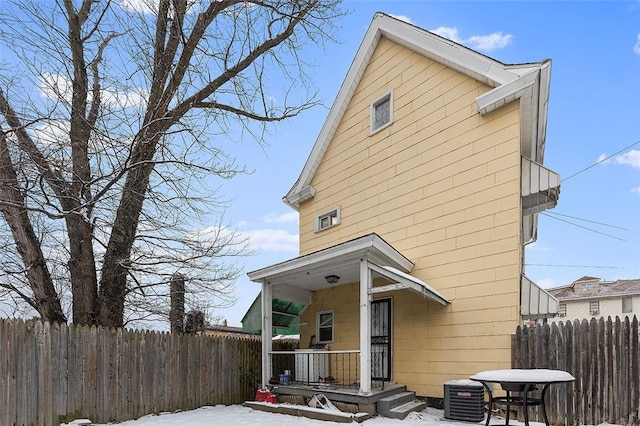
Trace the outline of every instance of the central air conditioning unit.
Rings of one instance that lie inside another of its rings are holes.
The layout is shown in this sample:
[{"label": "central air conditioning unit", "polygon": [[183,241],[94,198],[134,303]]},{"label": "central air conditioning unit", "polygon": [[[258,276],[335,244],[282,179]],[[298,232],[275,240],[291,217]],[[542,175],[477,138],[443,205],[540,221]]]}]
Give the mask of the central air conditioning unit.
[{"label": "central air conditioning unit", "polygon": [[484,388],[481,383],[470,380],[455,380],[444,383],[444,418],[474,422],[478,422],[484,420]]}]

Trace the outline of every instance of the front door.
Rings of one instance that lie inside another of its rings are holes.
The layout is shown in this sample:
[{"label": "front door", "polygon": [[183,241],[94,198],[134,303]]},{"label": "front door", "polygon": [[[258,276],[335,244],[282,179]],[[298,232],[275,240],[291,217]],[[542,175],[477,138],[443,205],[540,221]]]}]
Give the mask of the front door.
[{"label": "front door", "polygon": [[391,380],[391,305],[391,299],[385,299],[373,300],[371,308],[371,348],[372,380],[382,380],[387,381]]}]

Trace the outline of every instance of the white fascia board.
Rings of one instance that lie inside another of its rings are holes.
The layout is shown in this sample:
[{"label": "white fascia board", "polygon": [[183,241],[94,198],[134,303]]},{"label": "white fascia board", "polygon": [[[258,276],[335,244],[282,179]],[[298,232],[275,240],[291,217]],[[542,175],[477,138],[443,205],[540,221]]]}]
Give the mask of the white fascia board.
[{"label": "white fascia board", "polygon": [[537,136],[536,146],[537,148],[535,155],[532,159],[539,163],[543,164],[546,139],[547,124],[550,87],[551,65],[551,60],[547,60],[540,66],[540,74],[538,88],[538,104],[536,122],[538,127],[536,136]]},{"label": "white fascia board", "polygon": [[322,128],[319,134],[297,182],[284,197],[287,203],[296,209],[303,200],[296,195],[309,185],[325,153],[346,110],[348,104],[381,37],[381,33],[377,25],[371,24],[355,56]]},{"label": "white fascia board", "polygon": [[481,115],[487,114],[513,101],[522,97],[527,91],[531,91],[533,86],[537,83],[538,79],[539,70],[534,70],[523,76],[519,77],[515,80],[495,88],[477,97],[476,101],[478,109]]},{"label": "white fascia board", "polygon": [[507,66],[487,56],[481,54],[455,42],[420,28],[381,14],[381,19],[384,19],[384,23],[380,25],[383,36],[409,49],[488,85],[494,87],[516,79],[519,75],[509,70]]},{"label": "white fascia board", "polygon": [[493,87],[499,86],[517,79],[520,75],[510,69],[520,70],[516,67],[506,65],[459,44],[420,28],[378,12],[374,18],[357,52],[317,139],[297,181],[283,198],[284,202],[297,210],[301,202],[308,198],[300,198],[297,194],[310,185],[312,179],[332,139],[353,94],[381,37],[385,37],[413,51]]},{"label": "white fascia board", "polygon": [[271,277],[296,271],[305,268],[311,268],[319,264],[331,262],[340,262],[341,258],[351,255],[363,253],[367,252],[369,256],[377,260],[383,260],[386,262],[392,262],[407,271],[411,271],[414,265],[411,261],[402,255],[376,234],[371,234],[312,253],[247,273],[248,278],[252,281],[257,282],[261,282],[267,280]]},{"label": "white fascia board", "polygon": [[395,283],[390,285],[371,289],[370,292],[373,293],[380,291],[388,291],[402,289],[410,289],[417,292],[427,298],[443,305],[446,305],[450,303],[446,298],[426,283],[419,279],[390,266],[380,266],[370,261],[367,266],[372,270]]},{"label": "white fascia board", "polygon": [[521,99],[521,136],[522,154],[539,163],[543,162],[546,135],[550,81],[551,60],[547,60],[535,66],[531,65],[520,69],[528,71],[515,80],[495,88],[490,91],[479,96],[476,100],[477,106],[481,115],[487,114],[517,99]]}]

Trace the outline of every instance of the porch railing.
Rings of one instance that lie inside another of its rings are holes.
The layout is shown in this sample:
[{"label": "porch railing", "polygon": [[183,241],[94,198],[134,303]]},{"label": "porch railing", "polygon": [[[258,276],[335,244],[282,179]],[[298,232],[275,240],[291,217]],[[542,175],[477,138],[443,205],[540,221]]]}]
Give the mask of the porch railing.
[{"label": "porch railing", "polygon": [[340,387],[359,386],[359,350],[336,351],[320,350],[298,350],[294,351],[274,351],[270,353],[273,373],[271,378],[278,381],[282,373],[289,372],[288,382],[294,384],[338,386]]},{"label": "porch railing", "polygon": [[[354,388],[359,388],[360,384],[359,374],[360,370],[360,350],[306,350],[274,351],[270,352],[272,371],[271,377],[273,382],[281,384],[287,383],[291,385],[321,386],[339,388],[349,387]],[[385,381],[373,379],[371,384],[373,388],[384,388]],[[286,371],[289,373],[288,377],[283,377],[284,381],[280,381],[280,375],[285,375]],[[373,353],[371,357],[384,356],[384,354]],[[376,360],[372,360],[373,365],[380,365]]]}]

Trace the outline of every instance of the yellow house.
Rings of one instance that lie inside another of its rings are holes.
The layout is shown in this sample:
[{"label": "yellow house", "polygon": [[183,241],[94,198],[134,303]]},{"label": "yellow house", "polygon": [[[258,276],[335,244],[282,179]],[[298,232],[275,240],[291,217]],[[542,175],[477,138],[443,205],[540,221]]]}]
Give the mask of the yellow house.
[{"label": "yellow house", "polygon": [[[524,276],[524,245],[537,239],[537,213],[556,205],[559,194],[559,175],[543,166],[551,61],[507,65],[403,21],[378,12],[373,19],[298,180],[282,199],[300,214],[300,256],[247,274],[251,280],[262,285],[263,339],[263,384],[280,372],[272,371],[273,356],[270,335],[273,297],[305,304],[300,320],[302,349],[310,342],[325,348],[317,354],[342,354],[319,363],[302,381],[338,382],[356,387],[359,395],[369,395],[382,385],[401,384],[419,396],[443,398],[443,383],[484,370],[511,367],[511,336],[524,319],[542,318],[557,312],[557,301]],[[296,362],[311,362],[297,355]]]}]

